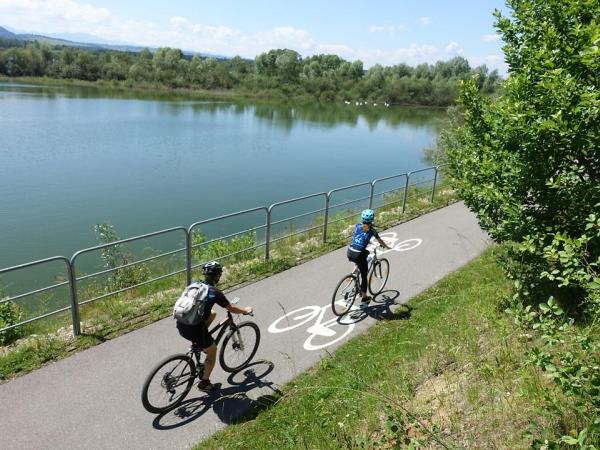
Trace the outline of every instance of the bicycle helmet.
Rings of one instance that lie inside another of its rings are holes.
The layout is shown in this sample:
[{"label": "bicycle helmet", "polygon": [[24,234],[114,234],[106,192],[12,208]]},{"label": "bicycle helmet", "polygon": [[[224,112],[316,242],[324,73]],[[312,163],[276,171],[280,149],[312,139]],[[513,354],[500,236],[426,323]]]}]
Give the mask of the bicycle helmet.
[{"label": "bicycle helmet", "polygon": [[374,220],[374,211],[371,209],[366,209],[362,211],[361,216],[362,223],[371,224]]},{"label": "bicycle helmet", "polygon": [[213,277],[214,276],[221,275],[221,274],[223,270],[222,266],[219,262],[215,261],[210,261],[203,266],[203,273],[205,276],[209,276]]}]

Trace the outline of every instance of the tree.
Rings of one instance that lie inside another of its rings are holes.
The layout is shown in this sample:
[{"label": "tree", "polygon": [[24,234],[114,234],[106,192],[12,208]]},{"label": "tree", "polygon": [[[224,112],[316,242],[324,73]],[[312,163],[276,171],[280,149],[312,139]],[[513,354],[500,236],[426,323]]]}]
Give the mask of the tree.
[{"label": "tree", "polygon": [[267,77],[276,77],[280,80],[286,83],[293,82],[297,80],[300,73],[301,63],[301,57],[296,51],[287,49],[277,49],[262,54],[256,57],[255,62],[255,66],[258,74]]},{"label": "tree", "polygon": [[152,67],[153,56],[151,52],[145,47],[139,54],[136,61],[129,69],[129,77],[135,81],[149,81],[153,79],[153,65]]},{"label": "tree", "polygon": [[600,2],[588,0],[508,0],[513,15],[508,19],[496,11],[496,27],[505,41],[504,52],[510,70],[503,95],[494,100],[481,96],[474,81],[465,82],[460,99],[464,122],[443,137],[453,177],[465,203],[476,212],[482,225],[496,241],[516,241],[513,263],[509,267],[510,274],[517,279],[523,298],[553,294],[575,309],[597,308],[600,302],[600,89]]},{"label": "tree", "polygon": [[167,48],[159,48],[155,53],[153,57],[154,72],[156,77],[156,80],[165,83],[172,83],[175,79],[177,75],[177,69],[179,66],[179,61],[183,58],[183,54],[180,49]]}]

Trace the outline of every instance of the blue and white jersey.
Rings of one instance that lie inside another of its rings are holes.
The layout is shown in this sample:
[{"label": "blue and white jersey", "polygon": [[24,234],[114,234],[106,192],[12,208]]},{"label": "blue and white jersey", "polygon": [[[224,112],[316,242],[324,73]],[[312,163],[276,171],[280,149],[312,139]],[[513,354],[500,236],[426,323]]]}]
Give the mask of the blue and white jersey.
[{"label": "blue and white jersey", "polygon": [[373,236],[379,238],[377,231],[373,227],[369,227],[367,231],[363,231],[361,222],[356,225],[354,235],[350,246],[352,250],[361,251],[365,250]]}]

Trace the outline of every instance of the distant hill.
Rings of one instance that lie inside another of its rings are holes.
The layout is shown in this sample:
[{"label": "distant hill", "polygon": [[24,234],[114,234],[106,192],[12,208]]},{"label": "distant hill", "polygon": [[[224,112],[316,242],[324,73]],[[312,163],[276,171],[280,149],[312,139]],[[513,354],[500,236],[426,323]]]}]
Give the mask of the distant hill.
[{"label": "distant hill", "polygon": [[16,38],[17,35],[4,28],[0,26],[0,38],[12,39]]},{"label": "distant hill", "polygon": [[[101,38],[85,34],[71,34],[75,38],[79,37],[86,42],[81,42],[57,37],[61,35],[48,36],[35,33],[14,33],[5,28],[0,25],[0,38],[5,39],[13,39],[21,41],[34,41],[43,42],[53,46],[67,46],[87,49],[90,50],[110,50],[137,53],[147,48],[151,51],[155,51],[157,47],[149,47],[133,45],[111,43]],[[229,59],[230,57],[208,53],[194,52],[196,51],[181,50],[187,56],[193,56],[210,57],[220,59]]]}]

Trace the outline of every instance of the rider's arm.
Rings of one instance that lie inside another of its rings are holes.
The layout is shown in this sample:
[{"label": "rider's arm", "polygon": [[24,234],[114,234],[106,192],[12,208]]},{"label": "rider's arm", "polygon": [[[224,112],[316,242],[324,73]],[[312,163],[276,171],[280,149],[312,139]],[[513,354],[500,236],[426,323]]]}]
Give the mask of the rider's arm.
[{"label": "rider's arm", "polygon": [[380,245],[385,248],[387,249],[391,249],[391,247],[387,245],[388,244],[384,242],[381,238],[377,238]]},{"label": "rider's arm", "polygon": [[374,236],[377,240],[381,246],[387,249],[391,249],[391,247],[386,244],[388,243],[384,243],[386,242],[382,240],[377,232],[378,231],[373,230],[374,232]]},{"label": "rider's arm", "polygon": [[252,307],[248,307],[240,308],[234,305],[230,304],[225,308],[229,311],[236,314],[250,314],[254,311]]},{"label": "rider's arm", "polygon": [[235,314],[251,314],[253,311],[252,307],[248,307],[240,308],[230,303],[224,294],[217,288],[213,288],[215,292],[216,302],[218,304],[222,307],[231,312]]}]

